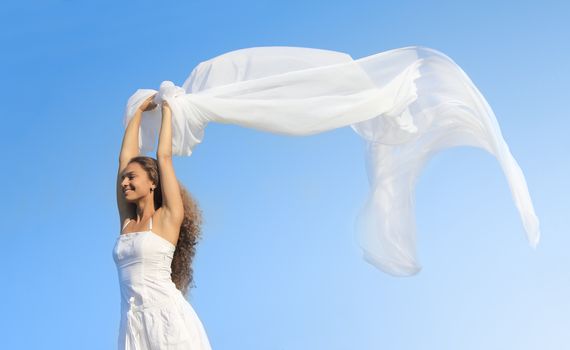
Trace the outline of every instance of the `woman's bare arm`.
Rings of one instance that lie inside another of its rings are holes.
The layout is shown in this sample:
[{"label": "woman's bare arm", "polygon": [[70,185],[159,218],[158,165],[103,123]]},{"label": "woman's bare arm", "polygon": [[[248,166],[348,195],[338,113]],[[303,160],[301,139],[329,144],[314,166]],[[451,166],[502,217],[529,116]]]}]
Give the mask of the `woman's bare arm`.
[{"label": "woman's bare arm", "polygon": [[164,211],[165,224],[171,227],[174,231],[178,231],[184,217],[184,211],[182,198],[179,185],[174,170],[172,158],[172,121],[171,110],[166,101],[163,101],[162,108],[162,120],[157,151],[157,158],[159,166],[160,177],[162,193],[162,207]]},{"label": "woman's bare arm", "polygon": [[136,111],[134,116],[130,120],[126,128],[119,157],[119,165],[116,183],[116,196],[120,219],[121,229],[125,219],[134,215],[135,208],[127,202],[123,195],[121,186],[122,178],[122,172],[126,167],[130,159],[140,154],[139,143],[139,130],[143,111],[152,109],[157,105],[151,102],[154,95],[146,100]]},{"label": "woman's bare arm", "polygon": [[127,161],[136,156],[140,153],[138,135],[139,137],[139,131],[142,115],[142,110],[138,109],[137,110],[134,115],[131,119],[125,131],[120,152],[119,159],[120,163],[121,162]]}]

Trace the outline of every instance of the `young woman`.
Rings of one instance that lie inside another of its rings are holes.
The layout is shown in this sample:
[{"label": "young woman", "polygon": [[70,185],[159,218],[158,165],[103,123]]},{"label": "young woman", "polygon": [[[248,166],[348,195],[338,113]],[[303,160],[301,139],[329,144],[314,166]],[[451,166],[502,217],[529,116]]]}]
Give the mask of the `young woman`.
[{"label": "young woman", "polygon": [[139,155],[139,130],[143,112],[158,108],[150,96],[137,110],[126,128],[119,160],[119,168],[116,187],[121,230],[113,250],[113,256],[118,272],[121,296],[121,316],[118,341],[118,348],[128,350],[152,350],[162,349],[207,350],[211,349],[207,335],[201,322],[190,303],[185,298],[192,279],[192,262],[200,232],[201,214],[196,203],[176,178],[172,160],[172,138],[171,109],[166,101],[161,102],[162,118],[156,159]]}]

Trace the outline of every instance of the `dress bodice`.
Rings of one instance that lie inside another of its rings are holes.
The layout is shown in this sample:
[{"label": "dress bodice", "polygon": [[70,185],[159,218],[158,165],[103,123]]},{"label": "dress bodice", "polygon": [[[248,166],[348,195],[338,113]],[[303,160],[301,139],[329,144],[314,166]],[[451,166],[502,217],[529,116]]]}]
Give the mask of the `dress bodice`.
[{"label": "dress bodice", "polygon": [[125,233],[120,234],[113,249],[113,258],[117,268],[121,292],[122,306],[127,307],[131,304],[138,306],[147,306],[164,301],[174,292],[179,293],[171,278],[171,267],[175,246],[169,241],[152,231],[152,217],[149,230]]}]

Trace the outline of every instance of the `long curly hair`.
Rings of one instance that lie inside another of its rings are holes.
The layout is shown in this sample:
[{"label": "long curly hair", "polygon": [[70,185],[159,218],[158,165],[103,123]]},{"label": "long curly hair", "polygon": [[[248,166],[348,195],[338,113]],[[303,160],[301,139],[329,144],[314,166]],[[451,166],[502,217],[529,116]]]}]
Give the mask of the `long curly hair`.
[{"label": "long curly hair", "polygon": [[[195,287],[193,279],[193,269],[192,264],[196,251],[196,247],[198,242],[201,238],[202,212],[197,202],[191,194],[181,182],[177,180],[180,188],[184,209],[184,218],[180,228],[179,238],[176,246],[171,266],[171,277],[177,288],[181,291],[184,296],[187,296],[189,288]],[[142,156],[135,156],[128,163],[138,162],[148,175],[149,179],[155,183],[156,187],[154,193],[154,206],[156,210],[162,206],[162,194],[158,161],[152,157]],[[136,206],[136,204],[131,205]]]}]

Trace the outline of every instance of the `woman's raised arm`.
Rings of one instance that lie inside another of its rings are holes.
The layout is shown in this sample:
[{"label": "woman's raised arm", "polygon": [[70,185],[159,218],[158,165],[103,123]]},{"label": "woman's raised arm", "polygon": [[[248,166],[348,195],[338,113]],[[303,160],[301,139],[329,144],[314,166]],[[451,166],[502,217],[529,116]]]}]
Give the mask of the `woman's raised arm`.
[{"label": "woman's raised arm", "polygon": [[172,119],[171,110],[166,100],[164,100],[162,106],[162,119],[157,150],[157,159],[159,167],[162,195],[162,206],[165,214],[165,220],[170,227],[179,228],[184,218],[184,211],[183,202],[178,181],[175,174],[172,158]]},{"label": "woman's raised arm", "polygon": [[122,172],[126,167],[130,159],[139,155],[140,152],[138,138],[139,140],[139,130],[143,111],[151,110],[156,107],[156,104],[152,102],[154,95],[150,97],[136,110],[135,114],[128,124],[123,138],[122,145],[119,157],[119,165],[116,183],[116,197],[120,220],[121,228],[125,218],[133,216],[133,206],[128,203],[124,197],[121,186],[122,178]]}]

